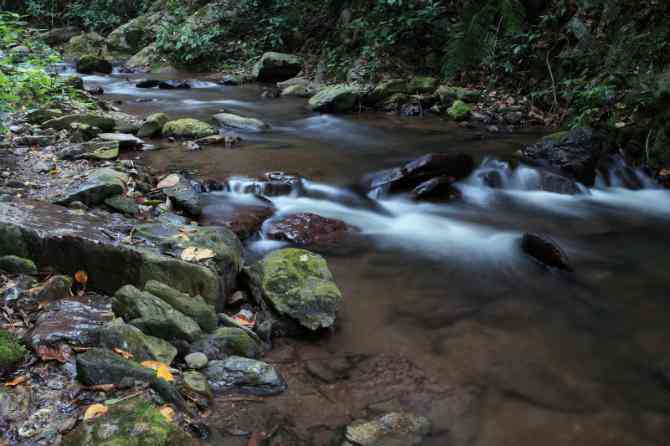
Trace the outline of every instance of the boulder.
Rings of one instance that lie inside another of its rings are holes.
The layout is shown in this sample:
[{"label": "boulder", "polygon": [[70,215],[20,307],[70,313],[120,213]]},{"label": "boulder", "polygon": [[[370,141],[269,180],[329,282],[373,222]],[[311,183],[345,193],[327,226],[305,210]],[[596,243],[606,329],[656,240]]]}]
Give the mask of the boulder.
[{"label": "boulder", "polygon": [[25,348],[21,343],[18,337],[8,331],[0,329],[0,377],[20,364],[25,359],[27,352]]},{"label": "boulder", "polygon": [[280,95],[283,97],[290,97],[309,98],[316,94],[317,89],[316,85],[309,84],[307,85],[291,85],[286,87],[281,91]]},{"label": "boulder", "polygon": [[269,130],[270,126],[266,123],[258,119],[244,117],[230,113],[222,113],[214,115],[214,117],[221,125],[237,129],[255,131],[257,132],[262,131]]},{"label": "boulder", "polygon": [[216,392],[222,392],[232,390],[237,390],[246,393],[265,396],[278,394],[284,392],[287,386],[283,378],[275,368],[264,362],[246,358],[232,356],[224,360],[211,361],[203,371],[212,389]]},{"label": "boulder", "polygon": [[414,160],[402,166],[369,175],[365,180],[364,185],[370,190],[382,194],[406,193],[412,191],[421,184],[436,177],[447,177],[457,181],[468,177],[474,169],[475,165],[473,158],[465,154],[436,153],[438,154],[428,154]]},{"label": "boulder", "polygon": [[481,91],[469,89],[461,87],[446,85],[442,85],[435,91],[443,105],[451,105],[454,101],[459,100],[468,103],[475,103],[479,101],[482,95]]},{"label": "boulder", "polygon": [[[241,266],[241,244],[234,234],[224,228],[203,228],[162,223],[139,225],[133,236],[134,244],[119,243],[128,234],[113,224],[108,214],[94,214],[82,215],[63,207],[37,201],[22,201],[18,202],[0,202],[0,252],[32,259],[41,271],[49,268],[71,275],[80,270],[87,271],[89,278],[89,288],[111,294],[127,283],[142,287],[150,280],[157,280],[190,295],[200,295],[213,305],[223,305],[226,296],[232,293],[233,285]],[[205,263],[188,262],[180,259],[181,250],[189,246],[197,246],[212,249],[217,256]],[[189,234],[186,241],[182,234]]]},{"label": "boulder", "polygon": [[182,175],[173,174],[174,178],[178,178],[178,180],[174,186],[163,188],[163,192],[169,197],[175,209],[183,211],[188,215],[194,218],[198,218],[202,212],[202,206],[200,193],[197,189],[199,183],[193,183]]},{"label": "boulder", "polygon": [[162,339],[144,334],[141,330],[134,326],[126,323],[120,318],[112,321],[101,327],[98,332],[99,346],[111,350],[118,349],[130,353],[133,359],[140,362],[149,360],[162,362],[166,364],[170,365],[177,355],[177,349],[168,342]]},{"label": "boulder", "polygon": [[254,296],[258,302],[266,302],[280,315],[294,320],[311,331],[334,326],[337,311],[342,302],[342,295],[335,283],[325,259],[319,255],[300,249],[283,249],[269,254],[251,267],[248,271],[251,286]]},{"label": "boulder", "polygon": [[397,95],[401,95],[405,96],[409,94],[408,81],[403,79],[390,79],[379,82],[368,96],[364,100],[371,105],[375,105],[392,97]]},{"label": "boulder", "polygon": [[184,361],[189,368],[197,370],[204,369],[207,365],[209,360],[205,354],[201,352],[196,352],[188,354],[184,357]]},{"label": "boulder", "polygon": [[356,104],[360,95],[359,89],[346,83],[337,85],[326,87],[321,90],[309,100],[309,106],[314,111],[328,113],[344,113],[351,112]]},{"label": "boulder", "polygon": [[67,205],[73,202],[79,201],[89,206],[94,206],[102,203],[108,198],[113,196],[122,194],[125,190],[129,179],[127,175],[123,173],[110,168],[99,168],[89,173],[87,178],[83,182],[69,186],[61,195],[54,198],[52,202],[62,205]]},{"label": "boulder", "polygon": [[80,34],[82,32],[77,27],[71,26],[64,27],[54,28],[47,32],[42,33],[39,37],[44,40],[50,45],[55,46],[64,44],[74,37]]},{"label": "boulder", "polygon": [[303,64],[303,60],[301,57],[289,54],[273,52],[269,52],[264,54],[254,67],[252,75],[258,82],[279,82],[287,80],[294,77],[302,70]]},{"label": "boulder", "polygon": [[203,352],[209,360],[222,360],[230,356],[239,356],[249,358],[258,358],[262,355],[261,345],[245,331],[239,328],[231,327],[222,327],[217,329],[214,333],[197,341],[189,347],[192,353]]},{"label": "boulder", "polygon": [[118,142],[118,148],[122,150],[132,149],[140,147],[143,145],[143,141],[137,137],[130,134],[118,133],[99,133],[97,138],[104,141],[114,142]]},{"label": "boulder", "polygon": [[104,38],[95,32],[89,32],[91,33],[82,34],[72,37],[64,47],[64,53],[68,56],[81,56],[91,54],[105,54],[107,49]]},{"label": "boulder", "polygon": [[58,130],[69,130],[72,124],[77,123],[88,125],[92,127],[96,127],[104,131],[112,132],[116,126],[115,120],[105,115],[94,113],[76,113],[74,114],[63,115],[43,122],[42,125],[46,128],[52,128]]},{"label": "boulder", "polygon": [[[55,345],[63,343],[76,346],[87,347],[96,346],[98,342],[98,332],[101,327],[112,319],[113,315],[109,304],[99,300],[82,302],[71,298],[54,300],[45,307],[38,317],[33,328],[28,334],[32,347],[36,348],[41,345]],[[38,300],[49,300],[38,296]]]},{"label": "boulder", "polygon": [[165,302],[152,294],[141,291],[131,285],[127,285],[115,292],[112,304],[112,310],[117,317],[122,317],[125,321],[150,335],[173,342],[179,340],[194,342],[201,334],[201,330],[197,322],[175,309]]},{"label": "boulder", "polygon": [[191,438],[174,423],[169,420],[150,402],[141,397],[131,399],[109,406],[109,410],[103,417],[99,417],[90,421],[79,423],[75,429],[64,437],[62,441],[62,446],[150,446],[194,446],[199,443]]},{"label": "boulder", "polygon": [[138,17],[128,22],[111,32],[107,37],[106,41],[107,47],[111,50],[127,54],[135,54],[148,44],[152,42],[155,38],[165,17],[163,13],[160,12],[152,14],[146,14]]},{"label": "boulder", "polygon": [[156,113],[148,116],[142,123],[140,128],[137,133],[138,137],[143,138],[159,137],[161,135],[163,127],[166,125],[169,120],[167,115],[163,113]]},{"label": "boulder", "polygon": [[407,89],[409,93],[414,94],[428,94],[433,93],[436,89],[438,85],[438,81],[436,78],[424,76],[418,76],[411,79],[407,85]]},{"label": "boulder", "polygon": [[107,74],[111,74],[113,70],[112,63],[100,56],[94,55],[85,55],[78,59],[76,66],[77,73],[88,74],[98,73]]},{"label": "boulder", "polygon": [[285,217],[271,221],[265,231],[265,235],[271,239],[289,242],[295,245],[305,247],[326,247],[338,244],[348,237],[355,229],[340,220],[325,218],[315,214],[309,213],[302,213],[289,215]]},{"label": "boulder", "polygon": [[557,134],[556,137],[544,138],[539,142],[522,150],[522,161],[554,171],[559,174],[572,178],[588,186],[593,186],[596,175],[596,168],[601,159],[610,151],[605,138],[593,129],[579,128],[566,133]]},{"label": "boulder", "polygon": [[249,200],[242,203],[227,197],[213,195],[205,198],[202,203],[202,213],[199,218],[199,223],[204,226],[223,226],[228,228],[234,232],[241,240],[245,240],[254,235],[260,230],[263,224],[267,219],[271,218],[275,211],[274,205],[270,201],[255,197],[249,196]]},{"label": "boulder", "polygon": [[162,131],[163,136],[171,136],[179,138],[196,139],[216,134],[216,130],[210,125],[204,122],[190,118],[185,118],[172,121],[166,123],[163,128]]},{"label": "boulder", "polygon": [[155,43],[152,43],[142,49],[133,56],[126,62],[126,66],[130,68],[141,68],[148,67],[165,62],[164,58],[160,53]]},{"label": "boulder", "polygon": [[371,420],[356,420],[346,427],[343,442],[337,444],[343,446],[417,446],[423,443],[425,437],[431,433],[431,422],[426,418],[409,413],[397,412],[392,412]]},{"label": "boulder", "polygon": [[201,296],[190,296],[166,285],[160,282],[151,280],[146,284],[144,290],[149,293],[159,298],[177,310],[188,316],[197,322],[203,331],[208,332],[213,332],[216,328],[218,324],[218,317],[213,306],[207,304]]},{"label": "boulder", "polygon": [[212,390],[207,380],[207,377],[201,373],[197,371],[187,371],[183,373],[183,385],[185,390],[189,392],[193,392],[204,396],[208,398],[212,398],[213,394]]},{"label": "boulder", "polygon": [[452,119],[456,121],[463,121],[469,118],[472,112],[472,108],[464,102],[460,100],[456,100],[447,110],[447,115]]},{"label": "boulder", "polygon": [[120,195],[116,195],[105,199],[104,204],[112,210],[128,216],[136,216],[140,214],[140,209],[139,205],[135,201],[135,200],[129,197]]},{"label": "boulder", "polygon": [[158,88],[164,90],[176,90],[190,89],[191,85],[187,81],[179,80],[164,80],[158,82]]},{"label": "boulder", "polygon": [[410,194],[411,198],[418,201],[445,202],[453,200],[461,196],[459,189],[453,185],[452,179],[446,176],[439,176],[441,177],[436,177],[419,184]]},{"label": "boulder", "polygon": [[111,118],[114,122],[114,130],[119,133],[128,134],[133,134],[137,133],[141,126],[142,122],[141,120],[134,116],[126,113],[115,111],[110,111],[106,113],[107,117]]},{"label": "boulder", "polygon": [[34,275],[38,272],[37,268],[35,264],[32,260],[12,255],[9,255],[0,257],[0,270],[10,274],[19,274]]},{"label": "boulder", "polygon": [[521,240],[521,248],[523,252],[538,262],[545,266],[571,272],[573,269],[567,256],[557,243],[547,237],[534,234],[526,233]]}]

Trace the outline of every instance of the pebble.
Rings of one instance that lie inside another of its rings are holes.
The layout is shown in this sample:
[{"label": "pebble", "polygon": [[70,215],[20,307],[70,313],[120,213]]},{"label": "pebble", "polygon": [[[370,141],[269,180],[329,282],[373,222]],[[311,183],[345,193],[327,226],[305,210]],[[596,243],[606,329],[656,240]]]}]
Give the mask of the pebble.
[{"label": "pebble", "polygon": [[199,352],[195,352],[188,355],[184,358],[186,363],[189,368],[198,370],[203,368],[207,366],[208,362],[208,357],[204,354]]}]

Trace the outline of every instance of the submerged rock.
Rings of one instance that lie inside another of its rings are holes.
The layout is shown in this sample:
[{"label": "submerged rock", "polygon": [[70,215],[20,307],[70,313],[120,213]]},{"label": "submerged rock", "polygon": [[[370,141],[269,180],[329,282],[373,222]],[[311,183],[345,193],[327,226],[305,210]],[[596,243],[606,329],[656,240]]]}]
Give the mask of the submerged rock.
[{"label": "submerged rock", "polygon": [[113,70],[112,63],[102,57],[94,55],[85,55],[78,60],[76,65],[76,69],[78,73],[87,74],[99,73],[106,74],[111,74]]},{"label": "submerged rock", "polygon": [[309,106],[314,111],[328,113],[346,113],[352,111],[358,100],[360,93],[356,87],[346,84],[341,84],[332,86],[326,87],[321,90],[309,100]]},{"label": "submerged rock", "polygon": [[183,340],[193,343],[201,334],[201,330],[198,324],[191,318],[185,315],[154,295],[139,290],[131,285],[127,285],[116,292],[112,302],[112,309],[117,317],[121,317],[130,324],[140,329],[145,333],[168,341]]},{"label": "submerged rock", "polygon": [[360,420],[355,421],[345,428],[345,442],[339,443],[343,446],[419,446],[431,430],[431,423],[427,418],[408,413],[392,412],[370,421]]},{"label": "submerged rock", "polygon": [[522,251],[537,261],[546,266],[568,271],[574,271],[567,256],[556,242],[544,237],[534,234],[527,233],[522,237],[521,244]]},{"label": "submerged rock", "polygon": [[212,126],[204,122],[190,118],[185,118],[172,121],[166,123],[163,128],[162,131],[163,136],[171,136],[179,138],[185,138],[196,139],[216,134],[217,133]]},{"label": "submerged rock", "polygon": [[254,295],[258,301],[265,301],[279,314],[294,320],[304,327],[313,330],[332,327],[335,322],[337,311],[342,301],[342,295],[335,283],[325,259],[319,255],[300,249],[284,249],[269,254],[249,269],[250,282]]},{"label": "submerged rock", "polygon": [[153,360],[162,362],[169,365],[177,355],[177,349],[168,342],[162,339],[144,334],[142,331],[134,326],[127,324],[121,319],[116,319],[101,327],[98,333],[100,346],[107,349],[112,350],[116,348],[132,354],[133,359],[137,361]]},{"label": "submerged rock", "polygon": [[9,371],[23,361],[27,353],[25,348],[16,336],[9,332],[0,329],[0,377],[5,373]]},{"label": "submerged rock", "polygon": [[249,358],[257,358],[261,356],[261,345],[245,331],[241,329],[232,327],[222,327],[217,329],[214,333],[192,344],[190,349],[192,353],[203,352],[209,360],[222,360],[230,356],[239,356]]},{"label": "submerged rock", "polygon": [[454,186],[451,178],[444,176],[433,178],[418,185],[410,194],[413,199],[421,201],[436,201],[441,202],[450,201],[461,196],[459,189]]},{"label": "submerged rock", "polygon": [[211,361],[203,372],[207,378],[210,385],[215,392],[222,392],[230,390],[237,390],[256,395],[275,395],[284,392],[287,386],[284,380],[277,370],[269,364],[256,360],[245,358],[232,356],[224,360],[218,361]]},{"label": "submerged rock", "polygon": [[148,281],[143,290],[159,298],[177,310],[196,321],[205,332],[213,332],[216,328],[218,324],[218,317],[213,307],[205,302],[201,296],[190,296],[157,281]]},{"label": "submerged rock", "polygon": [[258,131],[270,130],[270,126],[261,120],[253,118],[244,117],[230,113],[221,113],[213,116],[222,125],[228,127],[245,130]]},{"label": "submerged rock", "polygon": [[271,222],[265,232],[268,238],[276,240],[286,241],[298,246],[308,247],[313,246],[327,247],[336,245],[344,240],[350,233],[356,230],[340,220],[325,218],[315,214],[307,213],[293,214]]},{"label": "submerged rock", "polygon": [[303,63],[303,59],[298,56],[288,54],[273,52],[269,52],[264,54],[254,67],[252,75],[258,82],[280,82],[295,77],[302,69]]}]

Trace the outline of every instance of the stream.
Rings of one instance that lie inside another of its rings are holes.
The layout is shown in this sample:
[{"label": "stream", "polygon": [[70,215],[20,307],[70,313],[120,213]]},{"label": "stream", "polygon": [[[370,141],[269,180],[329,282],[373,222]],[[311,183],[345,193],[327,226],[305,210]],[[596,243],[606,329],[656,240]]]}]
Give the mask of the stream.
[{"label": "stream", "polygon": [[[133,87],[138,75],[115,74],[109,77],[85,76],[87,88],[104,87],[106,100],[119,101],[120,110],[143,117],[156,112],[207,120],[222,110],[262,119],[273,126],[269,133],[239,132],[243,143],[231,149],[209,146],[200,151],[186,151],[180,144],[157,140],[162,150],[137,154],[157,171],[187,170],[207,178],[244,183],[269,171],[282,171],[307,177],[302,192],[270,198],[278,210],[274,218],[304,212],[342,220],[362,231],[359,248],[327,254],[329,265],[345,298],[337,331],[321,339],[279,343],[267,359],[285,365],[316,358],[331,365],[347,357],[349,380],[316,385],[302,367],[284,366],[290,391],[264,404],[216,402],[208,422],[216,429],[236,417],[253,429],[270,429],[273,422],[294,425],[297,433],[325,442],[326,433],[360,415],[370,404],[394,404],[430,417],[434,432],[425,445],[531,446],[542,445],[663,445],[670,437],[670,271],[670,191],[660,189],[640,172],[641,191],[621,188],[615,173],[575,196],[539,191],[536,171],[527,166],[511,167],[507,161],[517,149],[538,140],[542,130],[490,136],[434,117],[408,118],[374,113],[346,116],[318,115],[308,111],[305,100],[292,98],[264,99],[261,85],[221,86],[204,80],[194,81],[190,90],[144,90]],[[429,152],[470,153],[481,166],[458,186],[464,199],[448,204],[415,203],[401,198],[379,198],[384,213],[352,205],[347,187],[369,172],[390,168]],[[525,231],[548,235],[565,250],[576,272],[568,274],[546,270],[522,253],[518,241]],[[247,243],[250,258],[284,246],[259,234]],[[209,200],[247,203],[256,199],[238,191],[213,193]],[[503,186],[493,190],[481,180],[489,171],[499,172]],[[211,437],[211,444],[246,444],[223,432]],[[181,78],[171,72],[164,79]]]}]

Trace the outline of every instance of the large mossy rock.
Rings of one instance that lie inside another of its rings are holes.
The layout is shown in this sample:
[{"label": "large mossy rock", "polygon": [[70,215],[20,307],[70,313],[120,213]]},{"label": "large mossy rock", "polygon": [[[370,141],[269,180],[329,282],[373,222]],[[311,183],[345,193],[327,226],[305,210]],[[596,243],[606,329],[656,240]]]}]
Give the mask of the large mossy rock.
[{"label": "large mossy rock", "polygon": [[77,123],[99,128],[101,131],[111,132],[115,130],[116,124],[114,119],[105,115],[97,113],[74,113],[53,118],[42,123],[43,127],[59,130],[69,130],[73,124]]},{"label": "large mossy rock", "polygon": [[139,51],[126,62],[127,67],[133,68],[142,67],[142,68],[149,67],[160,64],[164,64],[165,60],[158,49],[156,43],[148,45]]},{"label": "large mossy rock", "polygon": [[167,137],[170,136],[178,138],[193,139],[203,138],[204,137],[214,135],[218,132],[213,127],[205,122],[190,118],[185,118],[167,122],[162,129],[162,134]]},{"label": "large mossy rock", "polygon": [[264,54],[254,67],[253,72],[253,77],[260,82],[281,82],[293,78],[302,70],[303,62],[302,58],[294,55],[274,52],[269,52]]},{"label": "large mossy rock", "polygon": [[245,330],[234,327],[221,327],[212,334],[192,344],[190,349],[192,353],[200,352],[205,354],[209,360],[222,360],[230,356],[239,356],[249,358],[256,358],[260,357],[262,352],[261,347],[256,340],[249,335]]},{"label": "large mossy rock", "polygon": [[436,89],[438,85],[438,81],[436,78],[424,76],[417,76],[410,80],[407,86],[409,93],[414,94],[428,94],[433,93]]},{"label": "large mossy rock", "polygon": [[374,89],[369,93],[365,99],[366,102],[372,105],[375,105],[396,95],[405,95],[409,94],[408,85],[408,81],[403,79],[390,79],[382,81],[376,85]]},{"label": "large mossy rock", "polygon": [[61,195],[53,199],[53,202],[57,204],[66,205],[76,201],[82,202],[89,206],[94,206],[103,203],[107,198],[121,194],[125,191],[129,179],[126,174],[110,168],[100,168],[91,172],[83,182],[79,184],[74,184],[66,189]]},{"label": "large mossy rock", "polygon": [[[83,215],[61,206],[36,201],[0,202],[0,254],[15,255],[33,260],[40,270],[52,269],[70,275],[80,270],[88,272],[90,288],[112,294],[124,285],[131,284],[141,288],[150,280],[157,280],[190,295],[201,295],[210,304],[222,306],[226,297],[230,295],[241,264],[241,244],[234,234],[224,228],[184,227],[167,223],[155,223],[139,227],[132,238],[139,243],[127,244],[120,241],[129,235],[124,230],[114,225],[108,214],[98,215]],[[205,262],[193,262],[182,260],[179,254],[187,246],[201,246],[215,251],[215,257]],[[182,228],[190,234],[187,242],[183,238]]]},{"label": "large mossy rock", "polygon": [[265,301],[280,315],[294,320],[304,327],[313,330],[334,326],[337,311],[342,301],[342,295],[335,282],[325,259],[321,256],[305,250],[291,248],[273,252],[269,254],[250,268],[248,272],[252,289],[256,299]]},{"label": "large mossy rock", "polygon": [[203,371],[212,389],[216,392],[222,392],[232,390],[238,390],[242,392],[257,395],[273,395],[281,393],[286,390],[287,386],[283,378],[275,368],[268,364],[260,361],[239,357],[233,356],[221,361],[211,361]]},{"label": "large mossy rock", "polygon": [[27,353],[25,348],[17,337],[8,331],[0,330],[0,377],[5,373],[21,363],[24,359]]},{"label": "large mossy rock", "polygon": [[98,73],[107,74],[111,74],[113,70],[113,66],[108,60],[103,57],[89,54],[90,55],[85,55],[78,59],[76,66],[77,73],[88,74]]},{"label": "large mossy rock", "polygon": [[163,127],[169,122],[168,116],[164,113],[156,113],[148,116],[142,123],[140,128],[137,133],[138,137],[143,138],[159,137],[161,135]]},{"label": "large mossy rock", "polygon": [[309,106],[314,111],[328,113],[346,113],[352,111],[358,100],[360,93],[356,86],[345,84],[341,84],[327,87],[321,90],[309,100]]},{"label": "large mossy rock", "polygon": [[194,446],[199,444],[184,432],[180,430],[177,424],[168,420],[152,403],[142,398],[134,398],[119,404],[112,405],[107,414],[92,421],[80,423],[75,430],[64,437],[62,446]]},{"label": "large mossy rock", "polygon": [[143,122],[138,118],[132,115],[126,113],[115,111],[109,111],[104,115],[114,121],[114,130],[119,133],[123,133],[134,134],[138,132]]},{"label": "large mossy rock", "polygon": [[104,38],[95,32],[92,32],[72,37],[64,47],[64,52],[66,56],[81,56],[89,54],[104,54],[107,50]]},{"label": "large mossy rock", "polygon": [[133,355],[133,358],[138,361],[153,360],[162,362],[170,365],[177,355],[177,349],[165,340],[144,334],[141,330],[129,324],[127,324],[121,319],[116,319],[104,325],[100,330],[98,334],[100,346],[112,350],[116,348],[128,352]]},{"label": "large mossy rock", "polygon": [[79,28],[72,26],[65,26],[67,27],[54,28],[47,32],[40,34],[39,37],[45,41],[50,45],[61,45],[67,43],[70,39],[82,33]]},{"label": "large mossy rock", "polygon": [[143,290],[159,298],[177,310],[196,321],[205,332],[213,332],[216,328],[218,324],[218,317],[213,306],[207,304],[201,296],[190,296],[166,285],[157,281],[148,281]]},{"label": "large mossy rock", "polygon": [[107,36],[106,43],[110,50],[128,54],[135,54],[145,46],[153,41],[160,29],[161,23],[165,18],[164,13],[156,13],[152,14],[146,14],[138,17],[126,23],[113,31]]},{"label": "large mossy rock", "polygon": [[188,342],[193,342],[201,336],[201,328],[193,319],[185,315],[154,295],[139,290],[131,285],[127,285],[118,290],[115,294],[112,303],[112,310],[117,317],[122,317],[126,322],[140,329],[146,334],[170,341],[184,340]]},{"label": "large mossy rock", "polygon": [[456,100],[447,110],[447,115],[452,119],[456,121],[463,121],[469,118],[470,114],[471,116],[472,109],[469,105],[464,102],[460,100]]}]

